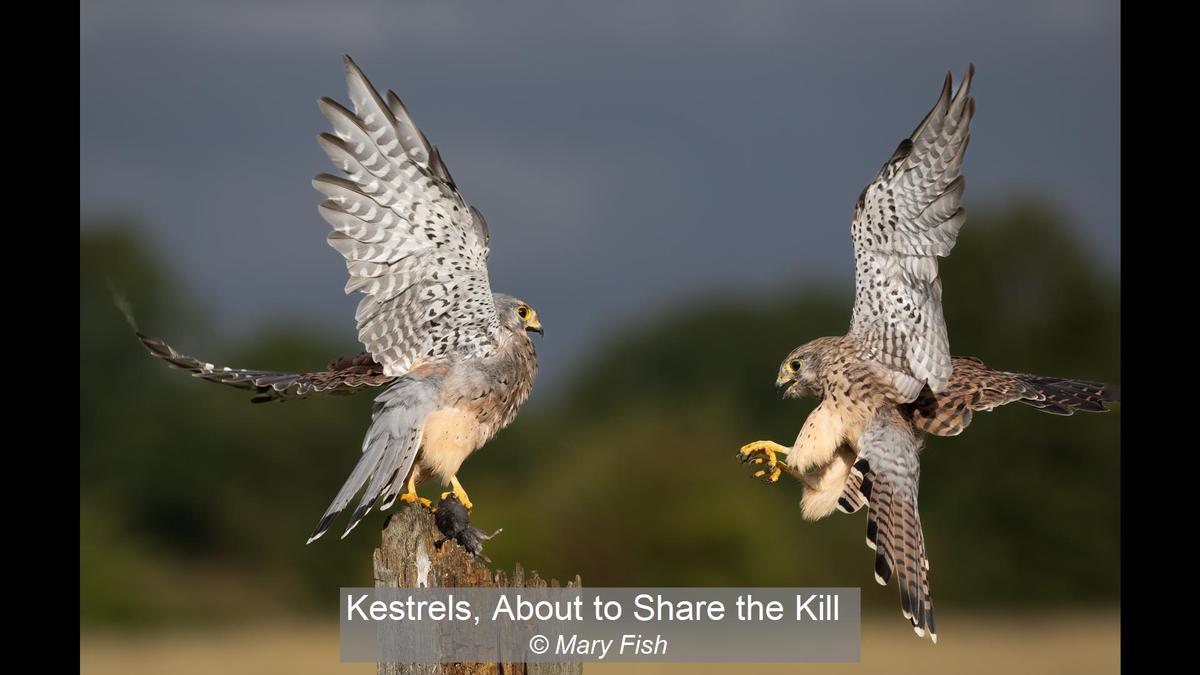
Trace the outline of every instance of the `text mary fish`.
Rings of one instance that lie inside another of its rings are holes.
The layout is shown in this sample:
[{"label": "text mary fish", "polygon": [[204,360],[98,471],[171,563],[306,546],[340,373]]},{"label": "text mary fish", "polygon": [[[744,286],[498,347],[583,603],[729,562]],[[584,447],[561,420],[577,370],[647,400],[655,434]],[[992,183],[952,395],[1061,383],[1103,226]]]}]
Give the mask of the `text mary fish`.
[{"label": "text mary fish", "polygon": [[[783,621],[789,612],[784,603],[778,600],[763,601],[750,594],[739,595],[731,609],[721,600],[670,600],[654,594],[640,594],[634,597],[632,616],[636,621],[722,621],[728,619],[740,621]],[[347,621],[479,621],[470,602],[451,593],[444,599],[416,599],[410,596],[403,600],[371,601],[369,592],[347,596]],[[500,595],[490,615],[490,621],[558,620],[563,621],[611,621],[621,619],[625,613],[621,603],[597,597],[586,604],[581,597],[552,600],[530,600],[517,593],[511,600],[507,595]],[[840,621],[840,598],[836,593],[796,594],[791,620],[800,621]]]}]

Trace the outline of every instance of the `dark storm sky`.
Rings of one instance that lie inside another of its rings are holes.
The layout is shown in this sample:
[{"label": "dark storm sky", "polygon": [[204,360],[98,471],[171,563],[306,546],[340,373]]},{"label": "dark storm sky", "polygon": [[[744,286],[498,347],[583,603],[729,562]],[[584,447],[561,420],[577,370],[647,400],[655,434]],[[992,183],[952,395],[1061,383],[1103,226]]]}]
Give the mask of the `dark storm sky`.
[{"label": "dark storm sky", "polygon": [[1067,213],[1113,275],[1119,270],[1119,4],[1111,1],[972,3],[950,0],[839,2],[768,1],[463,3],[175,2],[84,0],[81,4],[80,159],[81,215],[125,212],[140,216],[164,255],[225,329],[248,332],[271,321],[305,319],[353,342],[353,298],[342,295],[344,262],[327,244],[310,178],[331,168],[313,138],[328,127],[314,104],[320,95],[346,101],[340,53],[351,53],[379,89],[395,88],[445,159],[467,200],[485,212],[492,230],[492,287],[524,297],[538,308],[548,329],[539,347],[546,380],[558,380],[595,345],[679,301],[723,293],[775,292],[817,281],[846,287],[848,320],[852,272],[848,227],[854,198],[934,101],[946,70],[960,78],[968,62],[975,62],[977,111],[966,166],[968,211],[1027,191],[1048,196]]}]

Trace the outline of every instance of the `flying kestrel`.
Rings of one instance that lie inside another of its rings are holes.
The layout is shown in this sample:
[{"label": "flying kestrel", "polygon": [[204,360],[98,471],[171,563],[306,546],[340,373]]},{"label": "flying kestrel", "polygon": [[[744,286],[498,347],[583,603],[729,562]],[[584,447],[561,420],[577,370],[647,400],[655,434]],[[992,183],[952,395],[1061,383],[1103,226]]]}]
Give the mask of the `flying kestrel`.
[{"label": "flying kestrel", "polygon": [[955,436],[968,426],[974,413],[1017,401],[1053,414],[1070,415],[1076,410],[1101,411],[1115,398],[1103,383],[997,371],[975,358],[950,356],[936,258],[949,255],[965,217],[961,202],[965,182],[959,172],[968,143],[975,100],[969,95],[973,66],[953,96],[949,73],[936,104],[858,197],[851,228],[856,270],[856,294],[850,330],[844,337],[820,337],[791,351],[779,368],[775,387],[784,398],[811,396],[819,400],[790,448],[765,440],[744,445],[737,456],[763,468],[754,475],[774,483],[784,471],[803,481],[802,514],[815,521],[838,509],[849,514],[867,506],[867,545],[875,551],[875,579],[884,586],[895,575],[899,586],[902,611],[918,635],[936,637],[928,577],[929,568],[917,504],[920,450],[924,435]]},{"label": "flying kestrel", "polygon": [[465,459],[511,422],[530,393],[538,367],[530,332],[544,333],[537,314],[526,301],[491,291],[488,272],[489,230],[481,212],[465,203],[438,152],[417,127],[400,99],[391,91],[382,99],[355,63],[346,55],[347,81],[353,112],[327,97],[319,100],[319,108],[332,124],[334,133],[321,133],[317,142],[346,178],[320,173],[312,185],[326,197],[318,211],[333,228],[327,242],[345,257],[349,278],[344,291],[364,293],[355,315],[363,353],[334,360],[325,372],[281,373],[219,367],[181,354],[162,341],[137,333],[152,354],[202,379],[254,392],[253,402],[303,398],[316,393],[350,394],[364,387],[381,387],[358,463],[309,538],[315,541],[362,488],[367,485],[343,537],[378,503],[385,510],[397,500],[430,504],[416,495],[417,484],[436,475],[469,510],[472,505],[456,474]]}]

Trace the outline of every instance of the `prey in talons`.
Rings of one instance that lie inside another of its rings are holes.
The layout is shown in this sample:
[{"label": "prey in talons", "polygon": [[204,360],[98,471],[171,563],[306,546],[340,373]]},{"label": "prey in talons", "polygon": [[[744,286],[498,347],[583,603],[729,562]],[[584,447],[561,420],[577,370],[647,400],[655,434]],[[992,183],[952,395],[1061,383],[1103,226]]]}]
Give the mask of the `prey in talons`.
[{"label": "prey in talons", "polygon": [[452,490],[444,492],[440,495],[440,499],[445,500],[449,495],[454,495],[464,508],[469,512],[473,509],[473,504],[464,488],[458,480],[456,476],[452,476],[450,479]]}]

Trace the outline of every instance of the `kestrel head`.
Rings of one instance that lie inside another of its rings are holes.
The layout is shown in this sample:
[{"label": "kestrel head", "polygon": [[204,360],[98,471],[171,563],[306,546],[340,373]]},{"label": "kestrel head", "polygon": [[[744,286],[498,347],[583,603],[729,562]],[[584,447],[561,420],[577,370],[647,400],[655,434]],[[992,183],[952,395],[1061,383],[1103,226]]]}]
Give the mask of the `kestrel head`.
[{"label": "kestrel head", "polygon": [[817,340],[798,347],[788,354],[779,367],[776,382],[776,391],[783,398],[798,398],[804,396],[814,396],[819,394],[819,384],[817,368],[821,346]]},{"label": "kestrel head", "polygon": [[501,325],[513,331],[535,332],[544,336],[544,330],[536,311],[526,302],[517,298],[503,294],[495,293],[494,298]]}]

